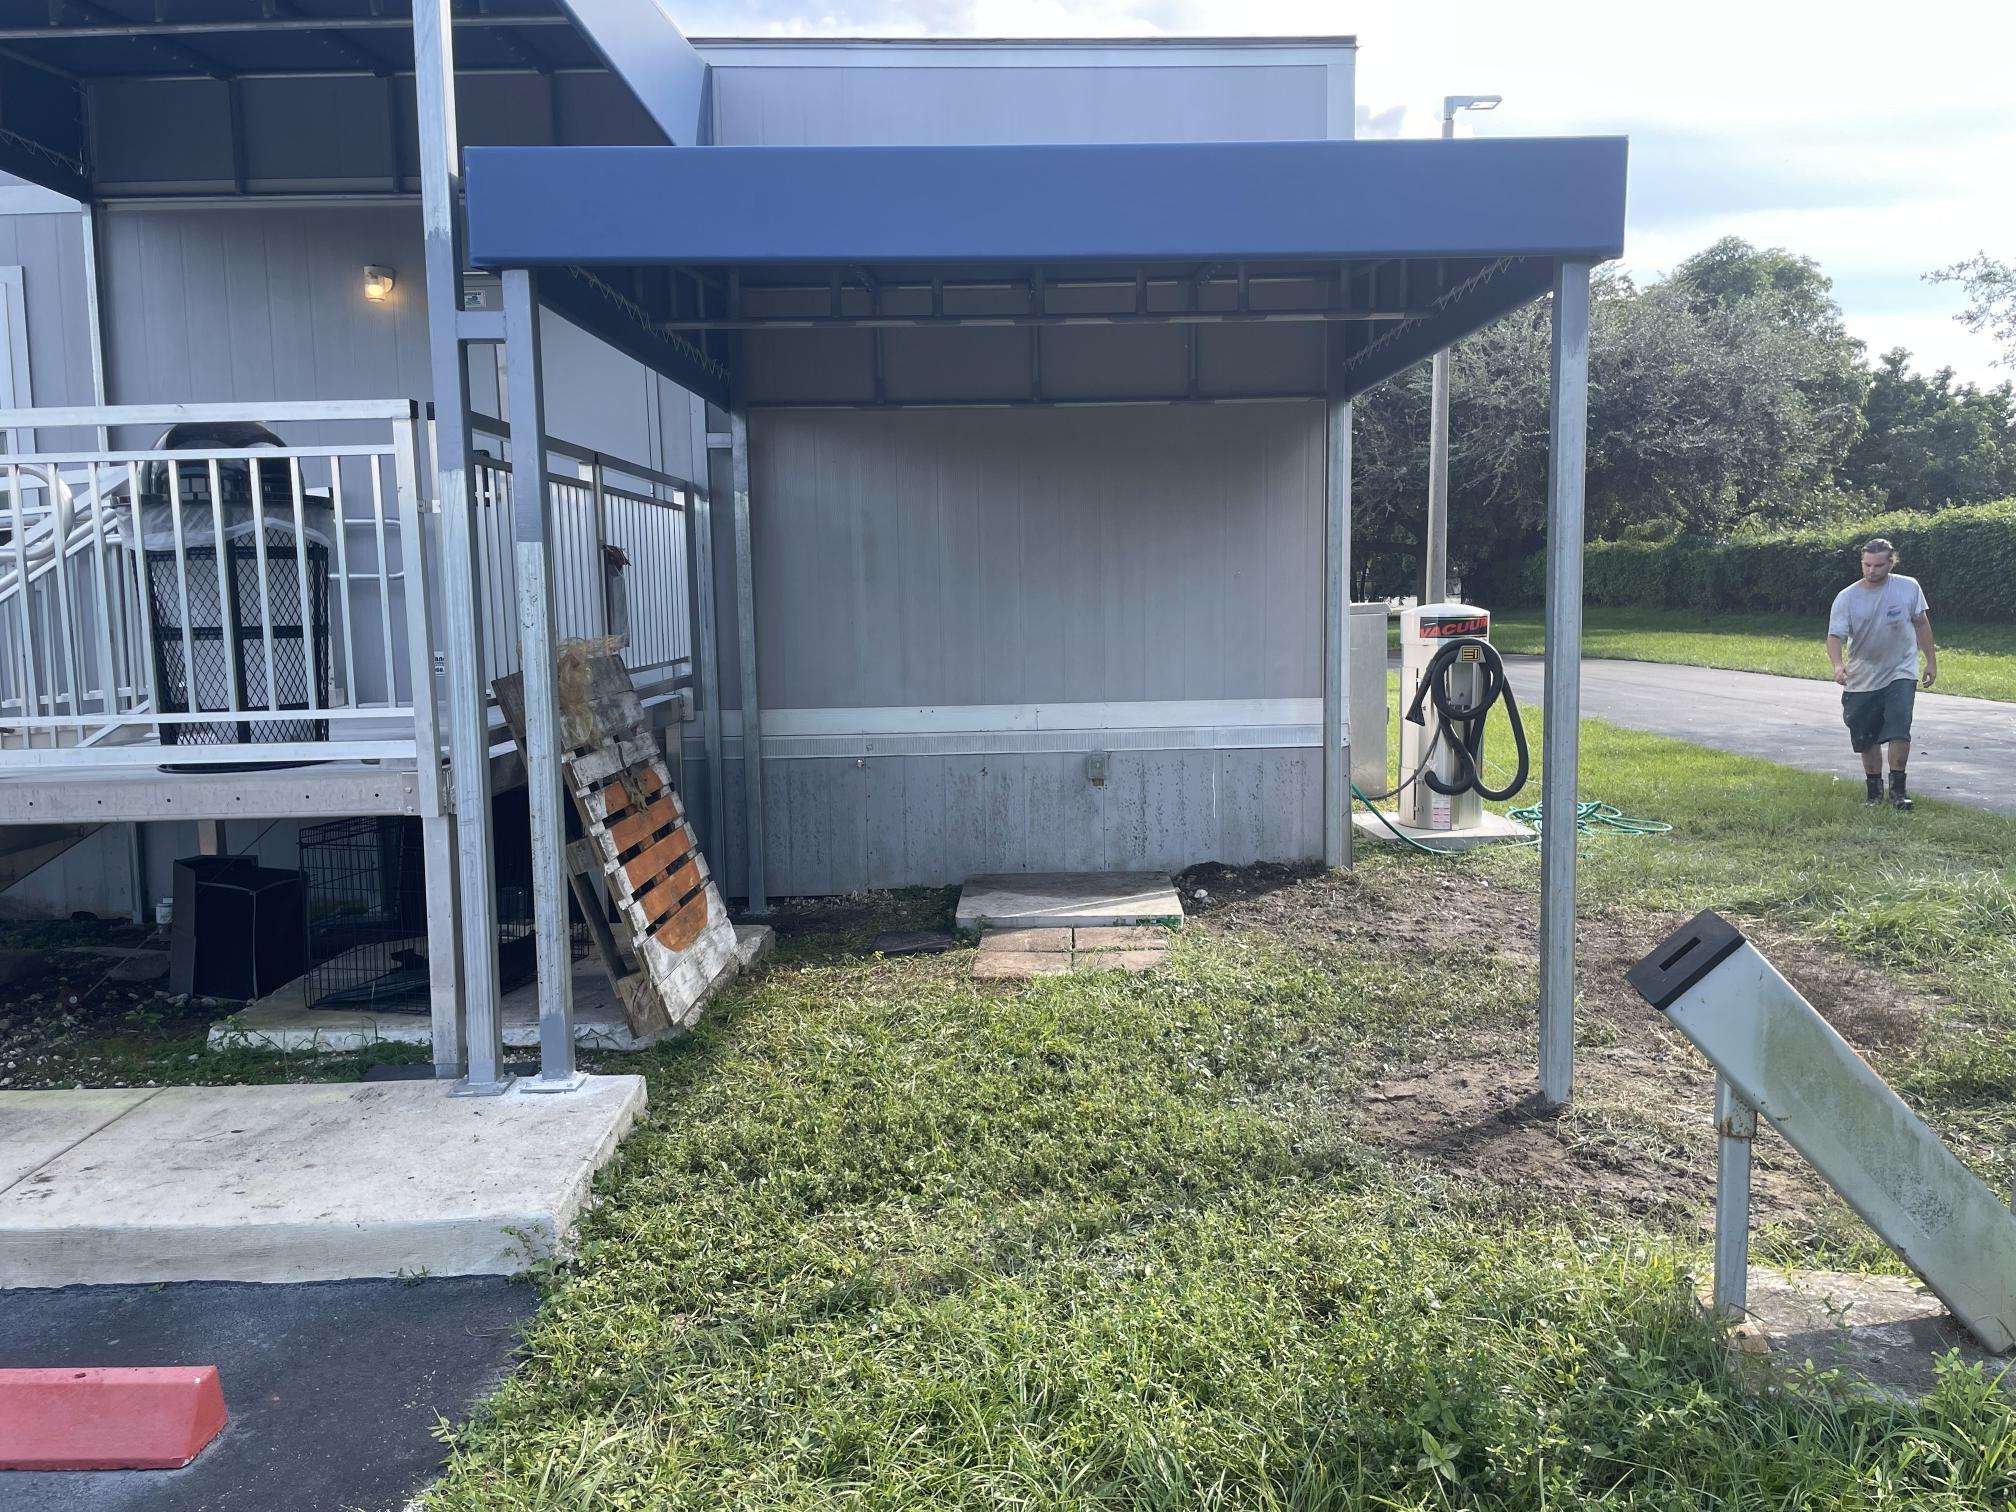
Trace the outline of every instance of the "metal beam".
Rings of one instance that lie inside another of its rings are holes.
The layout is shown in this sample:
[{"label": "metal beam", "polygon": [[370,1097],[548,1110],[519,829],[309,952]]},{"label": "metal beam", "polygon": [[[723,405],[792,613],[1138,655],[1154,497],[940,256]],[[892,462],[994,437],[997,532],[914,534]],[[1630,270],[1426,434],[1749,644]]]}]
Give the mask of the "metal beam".
[{"label": "metal beam", "polygon": [[1434,311],[1397,309],[1361,310],[1314,308],[1297,310],[1223,311],[1195,309],[1098,313],[1032,312],[961,315],[932,314],[908,315],[877,314],[809,316],[674,318],[660,323],[661,330],[673,332],[943,328],[1092,327],[1142,325],[1249,325],[1411,321],[1433,315]]},{"label": "metal beam", "polygon": [[[400,16],[312,17],[248,16],[190,21],[146,22],[103,20],[80,26],[58,25],[0,27],[0,42],[64,41],[98,39],[155,41],[194,36],[255,34],[268,32],[377,31],[405,31],[412,23]],[[459,29],[573,28],[571,19],[557,15],[457,15],[451,24]],[[109,17],[110,13],[90,7],[86,0],[63,0],[66,7]],[[215,64],[198,54],[189,53],[206,71]],[[415,21],[424,7],[415,0]]]},{"label": "metal beam", "polygon": [[1590,311],[1590,263],[1563,260],[1555,271],[1552,320],[1546,574],[1540,1009],[1540,1088],[1543,1104],[1565,1106],[1572,1092],[1574,1031],[1576,866],[1585,473]]},{"label": "metal beam", "polygon": [[1449,399],[1451,350],[1446,347],[1436,352],[1431,360],[1431,424],[1429,466],[1429,493],[1427,509],[1422,603],[1438,603],[1448,600],[1447,550],[1448,516]]},{"label": "metal beam", "polygon": [[455,800],[460,940],[467,1068],[458,1090],[478,1096],[501,1092],[511,1083],[503,1063],[487,719],[478,586],[481,580],[470,480],[467,371],[457,327],[464,264],[450,0],[412,0],[431,371],[435,398],[434,458],[441,523],[442,646],[447,670],[448,731]]},{"label": "metal beam", "polygon": [[[164,55],[178,60],[198,74],[219,79],[231,78],[231,70],[214,56],[171,40],[178,32],[158,25],[129,22],[89,0],[61,0],[60,6],[52,6],[52,19],[66,9],[94,19],[96,24],[73,28],[54,23],[40,28],[0,28],[0,41],[28,41],[65,40],[77,36],[102,35],[149,41]],[[260,23],[248,20],[239,30],[255,29]]]},{"label": "metal beam", "polygon": [[749,449],[746,411],[738,405],[730,411],[731,437],[731,484],[734,532],[736,601],[743,740],[743,771],[745,806],[745,876],[748,913],[760,918],[769,912],[765,892],[765,838],[761,717],[752,550]]},{"label": "metal beam", "polygon": [[708,817],[706,847],[724,866],[728,855],[720,670],[712,508],[713,488],[709,438],[705,403],[688,397],[693,472],[706,482],[688,494],[690,604],[693,618],[694,669],[699,695],[699,711],[708,772]]},{"label": "metal beam", "polygon": [[1352,864],[1349,715],[1351,690],[1350,617],[1352,401],[1332,395],[1327,406],[1325,564],[1322,617],[1323,699],[1322,791],[1324,864],[1331,869]]},{"label": "metal beam", "polygon": [[512,524],[515,605],[522,675],[541,1074],[529,1087],[544,1091],[571,1091],[582,1083],[574,1062],[571,942],[555,657],[556,639],[551,584],[553,561],[549,525],[540,329],[536,274],[508,269],[502,276],[507,330],[506,369],[512,431]]}]

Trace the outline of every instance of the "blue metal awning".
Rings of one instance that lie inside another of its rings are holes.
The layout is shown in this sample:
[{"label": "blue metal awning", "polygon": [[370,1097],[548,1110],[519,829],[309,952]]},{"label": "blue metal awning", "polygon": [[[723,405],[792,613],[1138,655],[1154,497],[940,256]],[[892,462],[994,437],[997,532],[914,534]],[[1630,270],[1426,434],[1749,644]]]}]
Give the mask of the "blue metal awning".
[{"label": "blue metal awning", "polygon": [[[967,323],[1303,320],[1326,324],[1330,392],[1355,394],[1547,291],[1558,262],[1603,262],[1623,250],[1627,144],[1621,137],[1467,141],[1287,142],[804,148],[648,147],[470,148],[466,174],[471,262],[484,268],[567,268],[567,276],[542,280],[542,298],[600,335],[713,399],[725,393],[735,331],[956,323],[934,291],[930,308],[847,307],[842,289],[940,288],[979,271],[1035,290],[1032,313],[964,317]],[[1237,269],[1237,307],[1139,308],[1092,314],[1051,314],[1041,300],[1046,279],[1179,277],[1199,284]],[[831,282],[831,318],[798,309],[784,319],[742,319],[737,300],[755,290]],[[1301,309],[1246,303],[1249,281],[1299,279],[1310,293]]]},{"label": "blue metal awning", "polygon": [[471,258],[479,266],[670,264],[743,265],[1035,263],[1543,256],[1601,261],[1622,253],[1627,143],[1622,137],[1469,141],[1327,141],[926,147],[470,148],[467,158]]}]

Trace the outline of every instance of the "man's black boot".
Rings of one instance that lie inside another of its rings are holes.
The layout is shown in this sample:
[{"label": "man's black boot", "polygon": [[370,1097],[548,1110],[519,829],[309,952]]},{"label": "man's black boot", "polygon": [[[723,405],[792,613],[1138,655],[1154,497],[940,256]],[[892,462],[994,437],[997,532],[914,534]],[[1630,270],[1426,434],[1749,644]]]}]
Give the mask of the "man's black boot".
[{"label": "man's black boot", "polygon": [[1901,771],[1892,771],[1889,775],[1889,803],[1895,809],[1906,812],[1912,808],[1912,802],[1906,790],[1906,774]]},{"label": "man's black boot", "polygon": [[1865,802],[1872,805],[1879,804],[1884,800],[1882,778],[1880,774],[1865,774],[1866,794]]}]

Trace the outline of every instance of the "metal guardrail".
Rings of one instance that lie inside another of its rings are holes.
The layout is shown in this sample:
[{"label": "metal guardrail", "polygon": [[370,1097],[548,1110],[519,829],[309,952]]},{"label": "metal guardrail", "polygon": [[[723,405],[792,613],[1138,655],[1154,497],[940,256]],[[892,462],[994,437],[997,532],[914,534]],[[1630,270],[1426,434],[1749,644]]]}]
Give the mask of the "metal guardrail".
[{"label": "metal guardrail", "polygon": [[[547,436],[550,521],[553,542],[555,631],[561,638],[616,636],[624,662],[641,691],[683,685],[691,677],[691,580],[685,517],[697,487],[690,481],[630,460]],[[473,458],[472,489],[481,517],[478,524],[487,680],[521,670],[514,613],[515,575],[510,530],[512,471],[510,460],[480,452]],[[472,413],[471,430],[478,435],[509,441],[510,427],[492,417]]]},{"label": "metal guardrail", "polygon": [[0,428],[155,428],[203,421],[333,425],[361,439],[280,447],[163,449],[147,444],[36,451],[0,458],[0,766],[157,761],[171,744],[178,765],[242,762],[250,745],[262,761],[411,756],[436,740],[427,595],[406,590],[431,578],[417,459],[418,411],[410,401],[346,401],[309,404],[107,406],[0,411]]},{"label": "metal guardrail", "polygon": [[[255,448],[164,449],[133,444],[0,456],[0,768],[154,763],[171,747],[177,765],[269,761],[405,757],[437,744],[438,509],[420,462],[423,422],[411,401],[73,407],[0,412],[0,429],[154,431],[177,424],[235,422],[330,429],[344,441]],[[639,689],[650,694],[690,683],[692,662],[687,516],[696,485],[640,463],[546,437],[558,635],[616,638]],[[515,618],[509,457],[479,453],[473,460],[484,685],[521,667]],[[471,430],[509,444],[508,425],[472,414]]]}]

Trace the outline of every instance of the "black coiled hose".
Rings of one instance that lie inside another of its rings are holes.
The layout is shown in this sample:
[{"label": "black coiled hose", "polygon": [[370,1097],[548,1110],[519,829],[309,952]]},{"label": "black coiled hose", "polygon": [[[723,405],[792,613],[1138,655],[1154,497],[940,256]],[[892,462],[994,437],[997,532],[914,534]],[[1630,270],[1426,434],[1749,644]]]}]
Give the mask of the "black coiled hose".
[{"label": "black coiled hose", "polygon": [[[1425,726],[1424,703],[1432,700],[1441,725],[1440,736],[1455,753],[1461,770],[1454,783],[1442,781],[1431,769],[1423,767],[1420,778],[1434,791],[1450,796],[1473,790],[1486,800],[1505,801],[1522,791],[1529,773],[1529,751],[1517,702],[1512,696],[1501,656],[1486,639],[1461,636],[1442,646],[1431,660],[1406,715],[1408,721]],[[1481,772],[1486,719],[1494,703],[1503,698],[1517,750],[1517,769],[1512,781],[1500,790],[1486,786]],[[1462,711],[1451,707],[1445,677],[1464,647],[1479,647],[1483,672],[1481,694],[1474,708]]]}]

